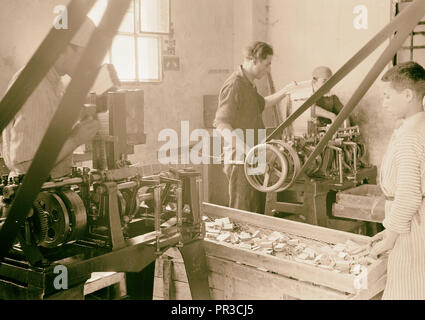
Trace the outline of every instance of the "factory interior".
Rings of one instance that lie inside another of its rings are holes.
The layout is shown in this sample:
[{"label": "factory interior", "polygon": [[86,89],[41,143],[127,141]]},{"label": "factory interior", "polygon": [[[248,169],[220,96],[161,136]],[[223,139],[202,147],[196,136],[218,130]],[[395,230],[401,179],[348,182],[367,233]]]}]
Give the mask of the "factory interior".
[{"label": "factory interior", "polygon": [[[401,125],[400,116],[382,107],[389,90],[405,97],[384,80],[384,74],[411,61],[425,67],[425,5],[423,0],[27,0],[1,0],[0,21],[0,139],[0,300],[344,300],[425,299],[425,242],[417,245],[415,236],[424,238],[425,230],[420,222],[422,197],[407,221],[405,217],[414,192],[405,175],[417,174],[409,180],[424,183],[425,160],[418,151],[414,152],[418,169],[412,173],[402,165],[403,141],[393,150],[395,160],[388,156],[393,140],[404,141],[393,132]],[[257,130],[239,159],[229,157],[223,128]],[[403,263],[402,251],[414,252],[412,261]],[[404,268],[413,276],[405,281],[400,266]],[[425,135],[417,124],[418,139]],[[404,92],[420,95],[408,86]]]}]

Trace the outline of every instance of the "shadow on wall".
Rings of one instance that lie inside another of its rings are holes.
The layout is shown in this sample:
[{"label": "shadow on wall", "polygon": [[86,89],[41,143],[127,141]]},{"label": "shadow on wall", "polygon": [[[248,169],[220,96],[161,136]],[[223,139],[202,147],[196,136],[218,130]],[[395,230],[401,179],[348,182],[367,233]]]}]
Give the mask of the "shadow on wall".
[{"label": "shadow on wall", "polygon": [[[350,115],[354,123],[360,127],[360,131],[362,135],[362,139],[365,144],[366,150],[365,160],[370,163],[377,166],[379,171],[383,155],[384,155],[391,136],[394,129],[392,124],[396,122],[391,120],[391,116],[387,114],[382,114],[385,112],[382,106],[382,95],[379,85],[375,84],[370,89],[363,99],[362,99]],[[343,103],[346,104],[351,96],[351,94],[346,93],[338,95]]]}]

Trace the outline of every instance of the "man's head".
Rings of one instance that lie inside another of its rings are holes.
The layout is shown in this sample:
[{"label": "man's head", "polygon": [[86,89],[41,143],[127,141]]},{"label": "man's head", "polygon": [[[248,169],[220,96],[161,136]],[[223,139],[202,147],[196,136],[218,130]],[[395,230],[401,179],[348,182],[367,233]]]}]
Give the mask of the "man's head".
[{"label": "man's head", "polygon": [[402,119],[422,110],[423,101],[425,93],[425,71],[423,67],[415,62],[411,61],[402,63],[392,68],[385,73],[381,80],[383,81],[384,93],[383,105],[391,114],[395,115],[397,119]]},{"label": "man's head", "polygon": [[312,73],[312,78],[313,90],[316,91],[321,87],[332,77],[332,73],[331,69],[325,66],[319,66],[314,69]]},{"label": "man's head", "polygon": [[92,20],[87,17],[83,24],[68,45],[65,50],[59,58],[56,64],[56,68],[60,75],[67,74],[72,77],[72,75],[83,53],[84,49],[87,45],[92,34],[96,27]]},{"label": "man's head", "polygon": [[270,71],[271,64],[271,60],[273,55],[273,48],[266,43],[258,41],[253,43],[249,47],[245,48],[244,55],[245,60],[244,65],[245,70],[255,79],[260,79]]}]

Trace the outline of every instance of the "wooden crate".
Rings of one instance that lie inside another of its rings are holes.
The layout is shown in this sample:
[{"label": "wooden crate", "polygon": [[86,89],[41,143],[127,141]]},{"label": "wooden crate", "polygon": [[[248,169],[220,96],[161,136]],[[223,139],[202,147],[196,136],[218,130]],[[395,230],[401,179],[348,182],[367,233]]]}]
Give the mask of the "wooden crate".
[{"label": "wooden crate", "polygon": [[94,272],[89,280],[85,283],[84,288],[84,296],[89,296],[87,295],[93,294],[103,289],[111,287],[113,290],[110,299],[121,299],[127,295],[126,282],[125,273],[119,272]]},{"label": "wooden crate", "polygon": [[332,213],[334,217],[348,218],[357,220],[381,223],[385,216],[385,199],[379,186],[366,184],[355,188],[339,192],[336,195],[336,203],[334,203]]},{"label": "wooden crate", "polygon": [[[297,262],[269,255],[259,252],[238,248],[226,243],[218,243],[204,240],[207,257],[210,292],[212,299],[230,299],[234,300],[245,299],[261,300],[266,299],[310,299],[317,300],[324,299],[328,300],[355,299],[371,299],[384,290],[386,279],[386,259],[382,258],[368,267],[367,289],[357,290],[355,283],[356,277],[353,275],[338,273]],[[258,227],[287,233],[311,239],[333,243],[344,243],[349,239],[360,244],[365,244],[369,241],[368,237],[262,215],[237,210],[203,203],[203,214],[216,217],[228,217],[233,221],[250,224]],[[191,299],[190,291],[182,259],[177,249],[173,249],[157,260],[157,264],[155,272],[154,299]],[[163,270],[171,270],[164,279]]]}]

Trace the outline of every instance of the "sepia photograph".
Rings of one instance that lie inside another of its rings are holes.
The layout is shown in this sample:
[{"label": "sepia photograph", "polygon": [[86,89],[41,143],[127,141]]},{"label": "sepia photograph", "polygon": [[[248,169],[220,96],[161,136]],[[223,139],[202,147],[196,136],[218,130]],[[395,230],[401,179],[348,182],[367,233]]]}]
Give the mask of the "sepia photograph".
[{"label": "sepia photograph", "polygon": [[384,300],[425,300],[425,52],[425,0],[0,0],[0,300],[57,300],[141,302],[163,319],[206,318],[259,318],[296,300],[361,300],[364,304]]}]

